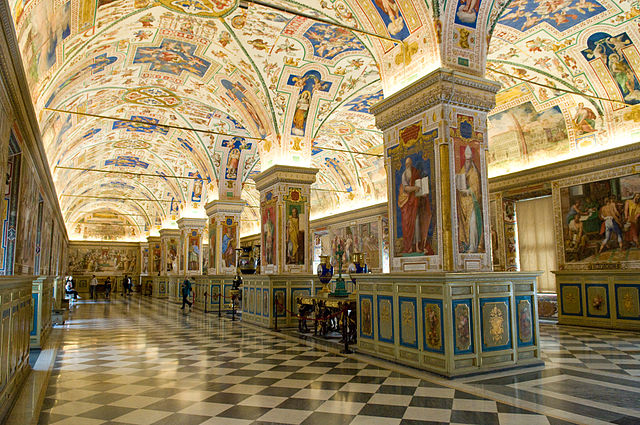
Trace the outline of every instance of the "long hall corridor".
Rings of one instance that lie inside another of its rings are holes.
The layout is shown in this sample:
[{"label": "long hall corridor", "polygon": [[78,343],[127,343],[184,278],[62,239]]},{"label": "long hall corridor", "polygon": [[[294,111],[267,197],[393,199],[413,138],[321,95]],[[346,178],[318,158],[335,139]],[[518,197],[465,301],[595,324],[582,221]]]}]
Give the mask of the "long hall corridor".
[{"label": "long hall corridor", "polygon": [[[211,424],[368,424],[526,424],[605,423],[630,424],[640,422],[640,383],[637,376],[639,361],[640,336],[634,333],[599,331],[608,340],[601,340],[587,329],[543,325],[546,368],[537,368],[450,381],[428,374],[357,355],[347,357],[291,340],[282,335],[197,311],[183,313],[177,305],[135,297],[123,300],[120,296],[113,301],[81,302],[74,307],[66,324],[54,330],[54,336],[62,339],[52,370],[38,423],[43,425],[154,424],[182,425]],[[544,381],[544,392],[536,387]],[[615,367],[616,359],[627,357]]]}]

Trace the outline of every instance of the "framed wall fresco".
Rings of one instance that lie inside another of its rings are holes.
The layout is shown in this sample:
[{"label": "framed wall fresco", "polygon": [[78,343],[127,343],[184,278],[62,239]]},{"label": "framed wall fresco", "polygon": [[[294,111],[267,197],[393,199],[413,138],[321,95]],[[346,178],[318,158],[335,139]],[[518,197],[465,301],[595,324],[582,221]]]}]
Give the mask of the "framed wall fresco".
[{"label": "framed wall fresco", "polygon": [[178,273],[178,238],[169,238],[166,242],[166,272],[173,273]]},{"label": "framed wall fresco", "polygon": [[140,249],[137,244],[105,247],[98,245],[83,243],[85,244],[71,244],[69,250],[69,263],[68,272],[71,274],[94,274],[98,275],[119,274],[129,273],[130,274],[138,274],[140,271],[139,265]]},{"label": "framed wall fresco", "polygon": [[501,297],[497,298],[480,298],[480,314],[482,337],[482,352],[502,350],[511,348],[511,322],[510,297]]},{"label": "framed wall fresco", "polygon": [[373,295],[359,295],[359,311],[360,315],[359,319],[360,327],[360,338],[374,339],[373,330]]},{"label": "framed wall fresco", "polygon": [[378,341],[382,342],[393,343],[395,342],[394,327],[393,302],[393,296],[379,295],[377,298],[377,315]]},{"label": "framed wall fresco", "polygon": [[423,349],[426,351],[444,354],[445,345],[443,322],[443,301],[438,299],[422,299],[422,310],[424,322],[423,327]]},{"label": "framed wall fresco", "polygon": [[400,129],[398,144],[387,149],[392,172],[390,174],[391,208],[394,212],[393,229],[392,256],[397,257],[407,257],[436,255],[438,250],[437,235],[438,224],[436,217],[436,187],[435,158],[433,142],[438,136],[438,129],[424,132],[420,122]]},{"label": "framed wall fresco", "polygon": [[416,349],[418,348],[418,337],[417,314],[417,302],[416,298],[406,297],[398,297],[398,306],[400,315],[399,332],[399,343],[403,346]]},{"label": "framed wall fresco", "polygon": [[453,337],[454,339],[454,354],[470,354],[474,352],[474,345],[472,313],[472,303],[471,299],[452,300],[452,312],[454,327]]},{"label": "framed wall fresco", "polygon": [[561,180],[553,183],[554,209],[556,217],[556,240],[560,267],[564,269],[619,269],[640,268],[640,172],[640,167],[636,164]]},{"label": "framed wall fresco", "polygon": [[216,270],[216,249],[218,245],[216,238],[216,221],[214,217],[209,220],[208,232],[209,242],[209,268],[213,269],[215,274]]}]

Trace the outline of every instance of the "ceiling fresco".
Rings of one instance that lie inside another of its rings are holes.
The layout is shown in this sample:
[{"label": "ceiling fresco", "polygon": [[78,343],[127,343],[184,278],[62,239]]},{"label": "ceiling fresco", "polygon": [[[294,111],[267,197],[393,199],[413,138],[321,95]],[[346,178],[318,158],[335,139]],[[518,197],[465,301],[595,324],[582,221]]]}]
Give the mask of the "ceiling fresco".
[{"label": "ceiling fresco", "polygon": [[[241,231],[245,234],[258,232],[258,195],[252,177],[276,163],[318,167],[319,172],[311,194],[312,218],[386,201],[386,176],[382,156],[382,137],[368,108],[386,95],[440,66],[488,76],[504,85],[489,120],[489,173],[497,176],[637,140],[636,126],[640,113],[640,60],[637,3],[624,0],[514,0],[510,2],[471,0],[437,2],[418,0],[306,0],[302,2],[271,0],[276,9],[251,4],[239,8],[238,0],[10,0],[22,57],[45,148],[71,239],[140,240],[184,215],[204,215],[204,204],[215,199],[242,199],[246,201]],[[327,24],[326,20],[368,32],[353,31]],[[98,227],[97,220],[114,214]]]},{"label": "ceiling fresco", "polygon": [[515,0],[508,3],[494,28],[487,58],[487,77],[502,83],[503,87],[497,96],[496,108],[489,117],[489,146],[488,163],[490,176],[501,175],[639,141],[640,99],[640,34],[638,24],[640,6],[634,1],[586,0]]}]

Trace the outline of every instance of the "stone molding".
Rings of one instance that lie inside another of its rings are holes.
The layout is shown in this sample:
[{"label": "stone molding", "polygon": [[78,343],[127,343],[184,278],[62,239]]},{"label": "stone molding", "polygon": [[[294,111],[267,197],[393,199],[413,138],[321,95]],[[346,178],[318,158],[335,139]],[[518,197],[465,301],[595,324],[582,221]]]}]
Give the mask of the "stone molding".
[{"label": "stone molding", "polygon": [[431,73],[414,83],[404,88],[400,91],[374,105],[370,108],[376,119],[376,126],[383,131],[391,127],[417,115],[435,106],[443,104],[468,108],[486,112],[490,111],[495,105],[495,95],[502,85],[490,80],[456,71],[442,68]]},{"label": "stone molding", "polygon": [[278,183],[297,184],[313,184],[316,180],[316,174],[318,173],[319,169],[311,167],[302,167],[283,165],[275,165],[255,176],[253,179],[255,181],[257,190],[261,191]]}]

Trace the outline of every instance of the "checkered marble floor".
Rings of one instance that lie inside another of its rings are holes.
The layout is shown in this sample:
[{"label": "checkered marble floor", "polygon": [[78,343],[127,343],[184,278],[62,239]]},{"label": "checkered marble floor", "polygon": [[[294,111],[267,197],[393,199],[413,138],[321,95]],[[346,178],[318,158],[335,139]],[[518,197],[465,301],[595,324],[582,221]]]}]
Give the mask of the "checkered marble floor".
[{"label": "checkered marble floor", "polygon": [[571,326],[561,326],[549,323],[540,323],[541,344],[543,351],[543,358],[546,362],[560,365],[582,367],[593,370],[598,370],[634,376],[640,376],[640,333],[636,332],[615,331]]},{"label": "checkered marble floor", "polygon": [[422,379],[284,338],[280,335],[195,311],[182,314],[177,306],[165,302],[144,300],[135,297],[129,300],[79,303],[61,332],[63,340],[53,368],[39,420],[39,424],[97,424],[194,424],[323,424],[471,424],[563,424],[570,423],[461,390],[441,379]]}]

